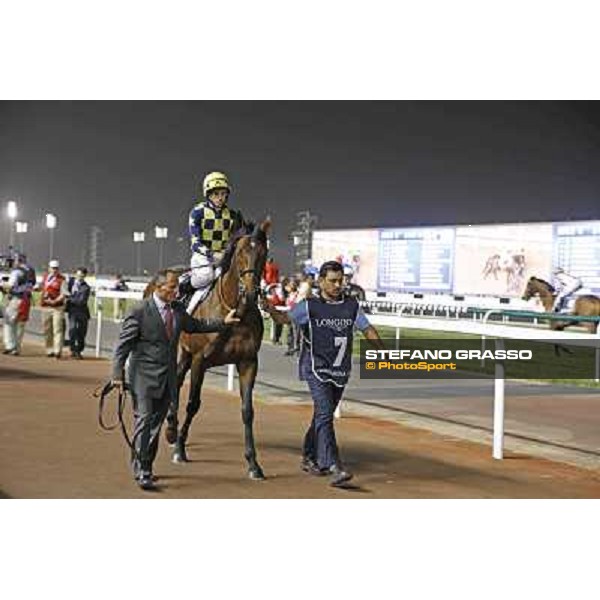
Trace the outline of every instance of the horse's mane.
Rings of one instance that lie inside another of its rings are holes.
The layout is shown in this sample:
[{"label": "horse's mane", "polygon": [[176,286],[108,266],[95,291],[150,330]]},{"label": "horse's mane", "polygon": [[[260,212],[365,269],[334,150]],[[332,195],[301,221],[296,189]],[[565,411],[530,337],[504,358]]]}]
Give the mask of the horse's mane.
[{"label": "horse's mane", "polygon": [[257,227],[255,222],[251,221],[245,223],[236,231],[230,239],[227,245],[220,263],[223,275],[230,269],[236,246],[239,240],[243,237],[250,235],[255,235],[256,240],[266,245],[267,241],[266,233],[259,227]]},{"label": "horse's mane", "polygon": [[540,278],[533,276],[530,279],[541,283],[547,286],[552,293],[554,293],[556,291],[553,285],[552,285],[548,282]]}]

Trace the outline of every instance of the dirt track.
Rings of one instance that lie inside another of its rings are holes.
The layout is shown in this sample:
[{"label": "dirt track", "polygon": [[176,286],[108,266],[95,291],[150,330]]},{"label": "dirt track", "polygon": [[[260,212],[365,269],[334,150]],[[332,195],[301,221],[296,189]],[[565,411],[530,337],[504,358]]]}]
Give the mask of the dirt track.
[{"label": "dirt track", "polygon": [[[353,416],[337,421],[338,438],[346,464],[356,473],[356,487],[350,491],[328,488],[326,480],[309,476],[299,471],[299,451],[303,433],[310,416],[310,407],[256,402],[255,431],[259,460],[268,478],[264,483],[251,481],[246,476],[239,397],[212,389],[205,392],[202,408],[191,429],[189,451],[191,464],[171,465],[168,447],[162,442],[155,468],[162,488],[159,493],[143,493],[132,483],[127,462],[127,451],[119,432],[102,432],[97,423],[97,404],[90,393],[110,373],[107,360],[58,361],[44,357],[40,346],[28,345],[21,357],[0,356],[0,497],[27,498],[453,498],[600,498],[600,473],[512,453],[504,462],[491,460],[489,446],[449,438],[394,423]],[[112,402],[107,416],[111,421],[114,415]]]}]

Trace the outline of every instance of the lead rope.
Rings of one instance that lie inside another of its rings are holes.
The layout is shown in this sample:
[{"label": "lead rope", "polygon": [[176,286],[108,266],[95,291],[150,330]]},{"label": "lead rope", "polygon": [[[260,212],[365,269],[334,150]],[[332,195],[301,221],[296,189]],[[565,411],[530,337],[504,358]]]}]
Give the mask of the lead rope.
[{"label": "lead rope", "polygon": [[134,446],[134,441],[129,436],[123,418],[127,394],[127,387],[119,390],[117,398],[117,421],[112,425],[107,425],[104,420],[104,414],[106,399],[116,387],[110,380],[104,386],[96,389],[93,393],[93,397],[99,399],[98,416],[98,421],[101,428],[106,431],[111,431],[120,426],[123,437],[135,458],[140,462],[140,457]]}]

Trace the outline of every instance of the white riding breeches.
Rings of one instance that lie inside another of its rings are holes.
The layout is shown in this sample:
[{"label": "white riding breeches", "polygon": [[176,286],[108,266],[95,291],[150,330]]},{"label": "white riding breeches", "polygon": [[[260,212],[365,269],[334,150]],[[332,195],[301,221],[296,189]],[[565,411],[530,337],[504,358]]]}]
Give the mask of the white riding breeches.
[{"label": "white riding breeches", "polygon": [[196,290],[189,303],[187,310],[188,314],[192,314],[199,302],[203,301],[208,294],[210,286],[213,282],[220,274],[221,270],[221,266],[214,266],[222,259],[222,254],[209,254],[193,253],[191,260],[191,274],[190,283]]},{"label": "white riding breeches", "polygon": [[564,287],[557,295],[554,304],[554,309],[559,309],[564,307],[568,299],[577,291],[583,287],[580,282],[576,282]]},{"label": "white riding breeches", "polygon": [[210,286],[215,277],[214,258],[210,255],[198,253],[192,254],[190,265],[191,267],[191,284],[196,290]]}]

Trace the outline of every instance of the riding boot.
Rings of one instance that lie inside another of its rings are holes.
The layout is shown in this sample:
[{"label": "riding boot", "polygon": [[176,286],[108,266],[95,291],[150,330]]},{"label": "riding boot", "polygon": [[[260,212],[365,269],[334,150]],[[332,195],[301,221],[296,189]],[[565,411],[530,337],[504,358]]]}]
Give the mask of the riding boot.
[{"label": "riding boot", "polygon": [[191,284],[191,273],[183,273],[179,279],[178,298],[180,302],[187,306],[195,290]]}]

